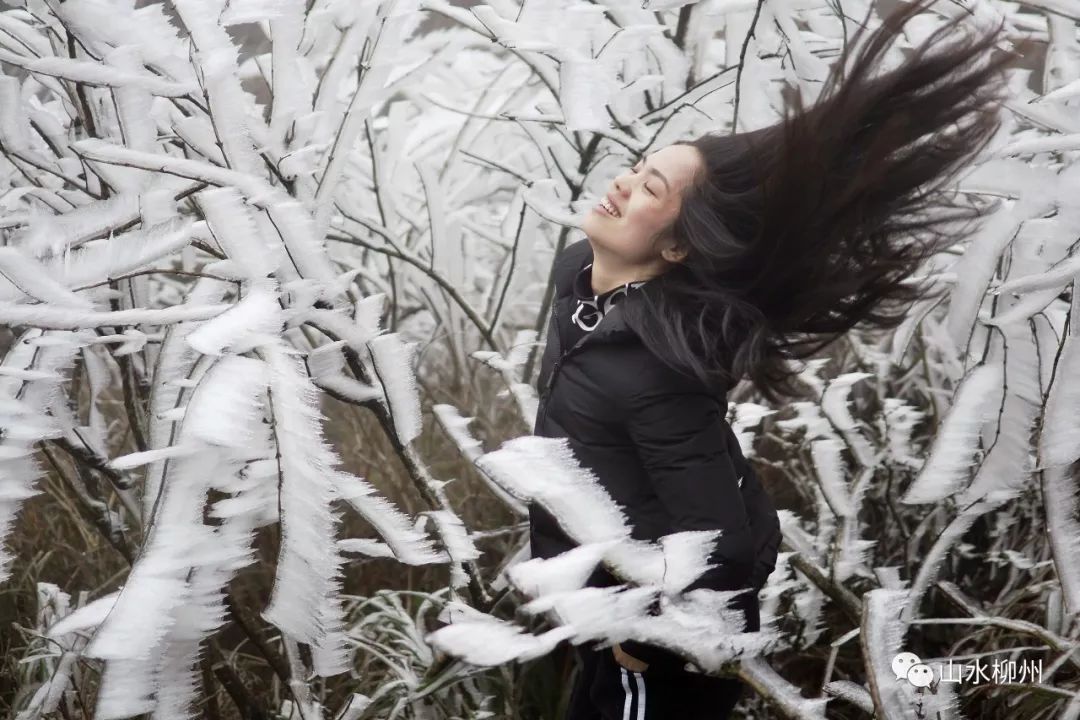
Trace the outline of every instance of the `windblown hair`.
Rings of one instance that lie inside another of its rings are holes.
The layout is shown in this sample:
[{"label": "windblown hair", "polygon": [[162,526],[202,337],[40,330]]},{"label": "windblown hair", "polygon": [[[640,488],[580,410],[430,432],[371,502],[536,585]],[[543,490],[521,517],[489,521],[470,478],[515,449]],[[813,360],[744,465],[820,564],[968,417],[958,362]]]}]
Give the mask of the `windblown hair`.
[{"label": "windblown hair", "polygon": [[827,77],[818,101],[807,110],[798,92],[778,123],[755,131],[725,135],[709,134],[684,144],[696,147],[704,161],[702,170],[684,194],[673,234],[688,253],[686,259],[648,283],[656,288],[640,303],[626,304],[626,318],[650,348],[678,370],[695,376],[711,387],[727,389],[747,375],[769,401],[799,394],[790,379],[799,371],[791,361],[807,359],[856,326],[883,329],[899,326],[914,301],[931,295],[932,285],[912,277],[931,257],[958,241],[953,223],[977,217],[979,209],[951,204],[943,188],[998,130],[1004,67],[1014,56],[994,50],[1002,25],[981,36],[967,35],[946,45],[942,38],[958,24],[954,18],[936,30],[895,69],[872,75],[907,20],[936,1],[920,0],[893,13],[859,45],[866,28],[860,28]]}]

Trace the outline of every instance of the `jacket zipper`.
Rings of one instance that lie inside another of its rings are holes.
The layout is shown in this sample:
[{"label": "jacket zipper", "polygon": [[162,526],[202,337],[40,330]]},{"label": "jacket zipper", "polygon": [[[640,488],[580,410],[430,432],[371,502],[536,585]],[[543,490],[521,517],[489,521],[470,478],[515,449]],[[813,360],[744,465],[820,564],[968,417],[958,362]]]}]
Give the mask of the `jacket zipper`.
[{"label": "jacket zipper", "polygon": [[536,422],[536,426],[540,427],[546,418],[548,401],[554,377],[561,362],[562,348],[557,309],[558,299],[557,292],[552,302],[552,323],[551,328],[555,334],[555,341],[557,345],[556,359],[555,360],[540,397],[542,404],[540,410],[540,415]]},{"label": "jacket zipper", "polygon": [[548,404],[558,373],[565,359],[575,352],[592,336],[588,333],[583,336],[571,347],[564,352],[562,351],[561,338],[557,308],[558,302],[557,297],[552,306],[553,322],[557,345],[557,354],[542,395],[543,403],[542,411],[537,423],[537,427],[546,419]]}]

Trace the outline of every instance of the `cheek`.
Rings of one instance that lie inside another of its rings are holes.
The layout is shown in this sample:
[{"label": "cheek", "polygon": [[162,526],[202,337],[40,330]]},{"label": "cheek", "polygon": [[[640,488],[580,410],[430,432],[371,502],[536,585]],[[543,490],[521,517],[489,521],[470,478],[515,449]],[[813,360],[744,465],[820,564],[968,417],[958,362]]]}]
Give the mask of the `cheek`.
[{"label": "cheek", "polygon": [[636,235],[640,234],[646,238],[650,239],[668,229],[674,222],[676,215],[671,209],[657,202],[643,202],[630,209],[625,218],[636,230]]},{"label": "cheek", "polygon": [[655,237],[665,229],[664,216],[655,208],[643,207],[629,208],[623,217],[622,226],[619,232],[621,244],[628,259],[631,258],[636,262],[651,260],[655,253]]},{"label": "cheek", "polygon": [[633,203],[625,214],[624,219],[630,222],[636,227],[649,234],[662,225],[662,216],[655,204],[650,202]]}]

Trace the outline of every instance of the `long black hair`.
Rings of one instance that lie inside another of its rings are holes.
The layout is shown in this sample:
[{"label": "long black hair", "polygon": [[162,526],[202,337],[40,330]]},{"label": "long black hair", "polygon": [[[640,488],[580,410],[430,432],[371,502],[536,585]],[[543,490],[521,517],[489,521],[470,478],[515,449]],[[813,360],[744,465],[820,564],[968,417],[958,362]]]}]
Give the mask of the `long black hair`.
[{"label": "long black hair", "polygon": [[652,280],[641,302],[626,303],[626,319],[650,348],[677,369],[725,391],[746,375],[770,402],[799,394],[790,381],[797,370],[791,361],[807,359],[859,324],[871,328],[893,328],[903,320],[912,302],[930,294],[931,287],[910,277],[931,257],[957,241],[955,222],[977,217],[979,209],[951,203],[942,187],[988,142],[998,127],[1004,67],[1014,56],[994,50],[1002,25],[980,36],[968,34],[946,44],[942,38],[957,25],[957,18],[942,24],[893,70],[872,74],[907,19],[925,10],[936,0],[920,0],[893,13],[861,43],[862,27],[828,74],[818,101],[807,110],[798,92],[778,123],[758,130],[727,135],[709,134],[685,143],[699,150],[703,168],[683,196],[673,235],[688,253],[686,259]]}]

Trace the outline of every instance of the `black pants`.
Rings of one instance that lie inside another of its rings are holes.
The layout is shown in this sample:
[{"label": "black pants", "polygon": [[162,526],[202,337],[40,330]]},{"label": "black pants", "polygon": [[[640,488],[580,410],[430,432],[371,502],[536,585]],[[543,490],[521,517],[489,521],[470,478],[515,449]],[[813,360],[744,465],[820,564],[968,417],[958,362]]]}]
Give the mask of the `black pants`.
[{"label": "black pants", "polygon": [[659,672],[647,669],[641,674],[623,668],[615,661],[612,648],[594,649],[582,645],[577,648],[578,668],[571,694],[566,720],[722,720],[729,718],[745,687],[742,681],[732,678],[719,678],[685,671]]}]

